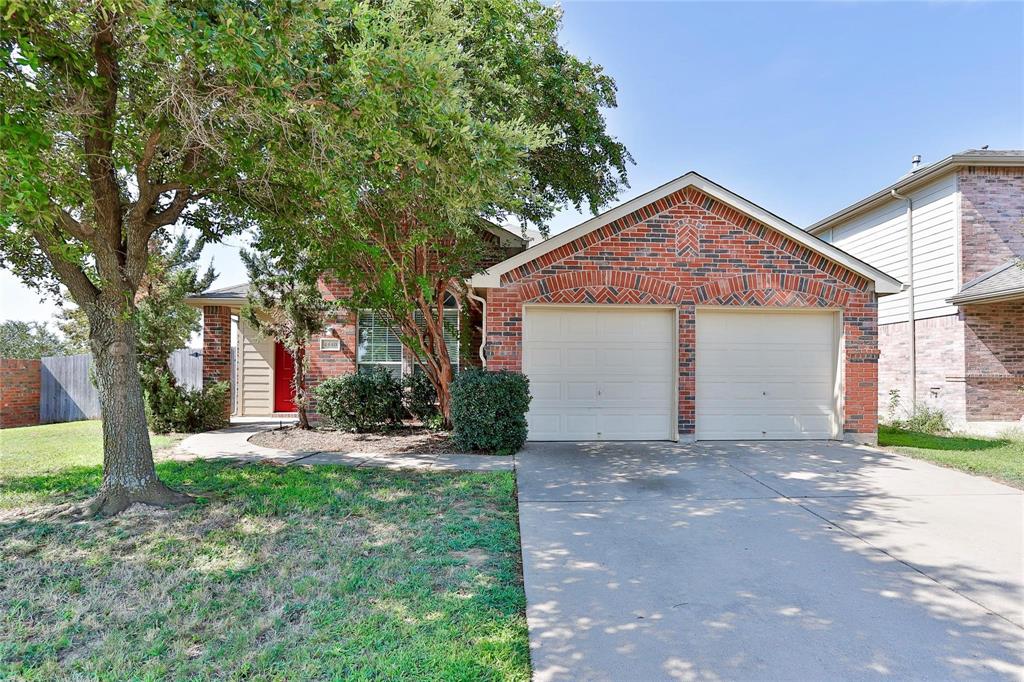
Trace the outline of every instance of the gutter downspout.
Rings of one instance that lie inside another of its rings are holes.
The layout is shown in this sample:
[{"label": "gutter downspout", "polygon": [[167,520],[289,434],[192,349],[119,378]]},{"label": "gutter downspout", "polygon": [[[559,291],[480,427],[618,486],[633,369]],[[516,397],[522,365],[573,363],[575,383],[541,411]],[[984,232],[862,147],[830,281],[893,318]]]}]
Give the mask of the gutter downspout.
[{"label": "gutter downspout", "polygon": [[475,294],[471,289],[467,293],[469,298],[480,303],[482,312],[482,340],[478,353],[483,367],[486,371],[487,366],[487,362],[485,350],[487,341],[486,302],[487,300]]},{"label": "gutter downspout", "polygon": [[911,406],[913,413],[917,413],[916,336],[916,320],[914,280],[913,214],[913,200],[908,196],[902,195],[892,188],[891,195],[894,199],[906,201],[907,262],[907,278],[909,333],[909,354],[911,389]]}]

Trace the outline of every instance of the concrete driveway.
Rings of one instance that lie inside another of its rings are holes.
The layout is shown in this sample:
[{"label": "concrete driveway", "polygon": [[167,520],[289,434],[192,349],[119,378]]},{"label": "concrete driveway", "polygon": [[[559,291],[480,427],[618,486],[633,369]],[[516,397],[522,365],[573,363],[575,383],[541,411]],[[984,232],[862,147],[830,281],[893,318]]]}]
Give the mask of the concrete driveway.
[{"label": "concrete driveway", "polygon": [[518,457],[517,470],[531,652],[536,680],[955,679],[1024,678],[1024,493],[991,481],[868,448],[817,442],[775,442],[759,444],[584,443],[580,444],[531,443]]}]

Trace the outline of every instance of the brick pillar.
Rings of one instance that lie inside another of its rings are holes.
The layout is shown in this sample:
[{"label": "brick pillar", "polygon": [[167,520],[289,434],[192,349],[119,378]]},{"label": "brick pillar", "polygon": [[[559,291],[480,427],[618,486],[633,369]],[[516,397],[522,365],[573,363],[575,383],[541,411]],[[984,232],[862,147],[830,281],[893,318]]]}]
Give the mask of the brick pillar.
[{"label": "brick pillar", "polygon": [[[204,387],[215,382],[226,381],[231,381],[231,363],[230,358],[231,336],[231,309],[224,306],[203,306],[203,383]],[[225,405],[225,412],[230,416],[231,406],[229,398]]]},{"label": "brick pillar", "polygon": [[0,364],[0,428],[8,428],[35,425],[40,422],[40,381],[41,364],[39,359],[1,359]]}]

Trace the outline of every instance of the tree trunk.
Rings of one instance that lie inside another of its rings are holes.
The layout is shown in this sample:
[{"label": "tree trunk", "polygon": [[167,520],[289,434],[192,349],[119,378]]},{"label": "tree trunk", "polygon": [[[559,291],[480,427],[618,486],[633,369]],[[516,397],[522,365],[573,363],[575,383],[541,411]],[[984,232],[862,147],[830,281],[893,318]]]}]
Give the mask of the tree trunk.
[{"label": "tree trunk", "polygon": [[445,361],[439,374],[437,383],[435,390],[437,394],[439,409],[444,421],[444,425],[447,429],[451,427],[451,384],[454,377],[450,361],[447,357],[447,347],[442,344]]},{"label": "tree trunk", "polygon": [[130,317],[117,306],[101,301],[90,310],[90,338],[101,405],[104,455],[102,484],[98,495],[87,507],[92,514],[114,515],[136,502],[160,506],[168,506],[187,502],[191,497],[170,489],[159,480],[156,474],[145,412],[141,382],[137,364],[136,333]]},{"label": "tree trunk", "polygon": [[292,378],[294,399],[298,416],[298,425],[300,429],[309,430],[311,427],[308,418],[307,410],[308,404],[308,397],[306,393],[305,380],[305,354],[304,345],[300,345],[298,349],[292,355],[293,365],[294,369]]}]

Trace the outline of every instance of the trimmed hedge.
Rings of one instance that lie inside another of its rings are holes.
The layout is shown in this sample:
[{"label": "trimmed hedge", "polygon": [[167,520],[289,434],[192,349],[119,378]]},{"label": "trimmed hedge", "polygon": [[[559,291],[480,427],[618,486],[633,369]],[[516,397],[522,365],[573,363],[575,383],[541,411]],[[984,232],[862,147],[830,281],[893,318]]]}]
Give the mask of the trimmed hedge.
[{"label": "trimmed hedge", "polygon": [[376,367],[369,372],[358,372],[354,374],[329,378],[315,387],[314,392],[317,400],[316,411],[333,426],[358,432],[369,432],[386,430],[401,422],[404,415],[402,400],[402,386],[389,371],[381,367]]},{"label": "trimmed hedge", "polygon": [[453,426],[452,435],[455,446],[462,450],[479,451],[503,455],[513,454],[523,447],[528,433],[526,415],[531,399],[528,379],[522,374],[505,371],[492,372],[476,369],[469,369],[458,374],[452,384],[451,417]]},{"label": "trimmed hedge", "polygon": [[405,405],[411,416],[425,423],[438,415],[437,397],[435,389],[424,371],[415,371],[403,378],[403,386],[405,390]]}]

